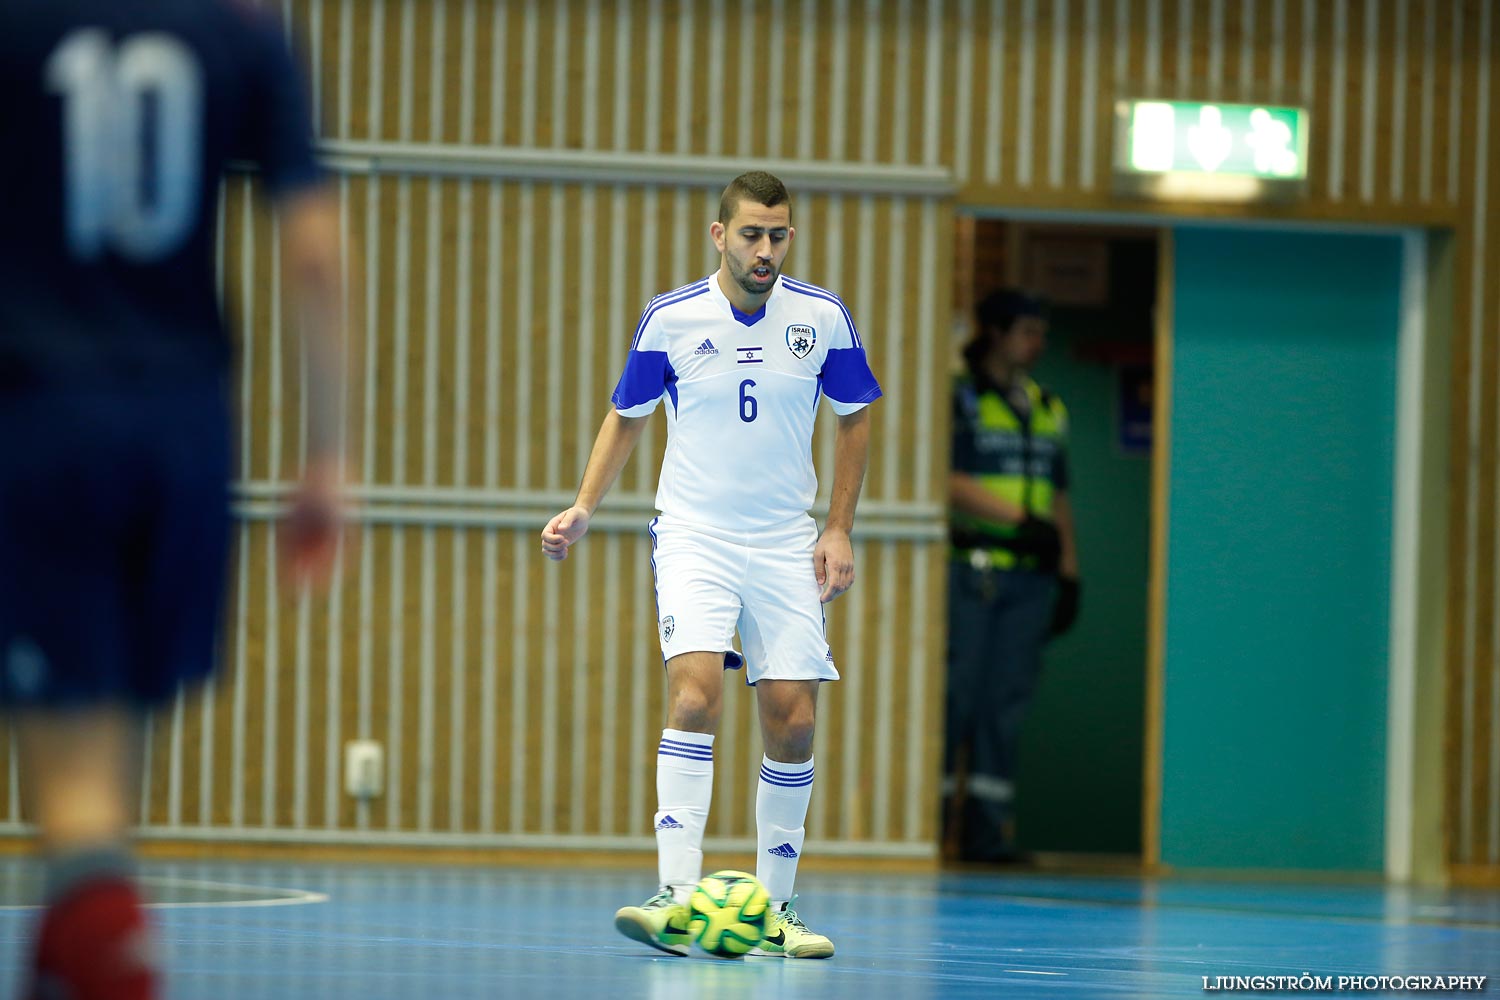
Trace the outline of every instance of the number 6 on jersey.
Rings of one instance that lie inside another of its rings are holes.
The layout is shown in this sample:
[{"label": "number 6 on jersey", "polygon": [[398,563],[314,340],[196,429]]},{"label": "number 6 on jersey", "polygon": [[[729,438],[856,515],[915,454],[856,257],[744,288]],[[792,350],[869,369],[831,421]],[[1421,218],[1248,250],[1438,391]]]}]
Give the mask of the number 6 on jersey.
[{"label": "number 6 on jersey", "polygon": [[756,387],[755,380],[745,379],[740,383],[740,419],[745,422],[752,422],[756,419],[758,412],[758,403],[756,398],[747,394],[746,389]]}]

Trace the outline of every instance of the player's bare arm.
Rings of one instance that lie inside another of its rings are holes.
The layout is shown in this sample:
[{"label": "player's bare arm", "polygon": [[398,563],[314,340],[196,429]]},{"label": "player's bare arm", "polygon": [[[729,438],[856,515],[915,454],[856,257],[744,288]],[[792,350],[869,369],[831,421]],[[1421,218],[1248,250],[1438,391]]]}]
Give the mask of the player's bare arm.
[{"label": "player's bare arm", "polygon": [[322,186],[288,195],[278,207],[282,237],[282,254],[288,282],[298,307],[306,362],[308,445],[307,465],[283,527],[281,539],[286,568],[293,579],[322,584],[330,578],[338,545],[343,470],[338,438],[343,344],[341,258],[337,200],[330,188]]},{"label": "player's bare arm", "polygon": [[542,546],[544,554],[555,561],[565,559],[571,545],[581,539],[588,529],[590,518],[618,476],[639,440],[649,416],[627,417],[612,409],[606,416],[594,443],[574,505],[553,517],[542,531]]},{"label": "player's bare arm", "polygon": [[856,576],[850,535],[868,461],[870,424],[869,409],[865,407],[853,413],[837,417],[835,444],[835,470],[828,519],[814,552],[814,563],[817,582],[822,589],[820,599],[824,603],[829,603],[851,587]]}]

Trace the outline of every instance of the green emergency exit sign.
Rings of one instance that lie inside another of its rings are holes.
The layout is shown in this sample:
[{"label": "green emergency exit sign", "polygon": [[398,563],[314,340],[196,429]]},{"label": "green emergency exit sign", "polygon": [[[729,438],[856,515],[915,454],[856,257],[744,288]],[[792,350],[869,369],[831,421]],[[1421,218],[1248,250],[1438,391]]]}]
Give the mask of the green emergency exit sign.
[{"label": "green emergency exit sign", "polygon": [[1304,108],[1176,101],[1129,100],[1117,104],[1115,175],[1125,186],[1143,193],[1182,194],[1249,200],[1298,192],[1307,176],[1308,124]]}]

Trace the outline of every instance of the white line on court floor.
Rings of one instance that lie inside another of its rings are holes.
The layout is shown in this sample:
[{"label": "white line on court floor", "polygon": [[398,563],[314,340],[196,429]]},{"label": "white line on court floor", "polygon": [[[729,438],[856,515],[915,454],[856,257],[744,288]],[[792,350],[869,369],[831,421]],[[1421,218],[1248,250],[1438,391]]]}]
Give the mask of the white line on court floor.
[{"label": "white line on court floor", "polygon": [[[207,888],[242,891],[259,894],[283,894],[275,898],[233,899],[145,903],[147,909],[175,909],[225,907],[243,908],[306,905],[326,902],[330,897],[325,893],[296,889],[257,886],[244,884],[185,879],[163,876],[143,876],[136,878],[139,883],[159,886],[193,888]],[[39,904],[0,905],[0,911],[32,910],[41,908]]]}]

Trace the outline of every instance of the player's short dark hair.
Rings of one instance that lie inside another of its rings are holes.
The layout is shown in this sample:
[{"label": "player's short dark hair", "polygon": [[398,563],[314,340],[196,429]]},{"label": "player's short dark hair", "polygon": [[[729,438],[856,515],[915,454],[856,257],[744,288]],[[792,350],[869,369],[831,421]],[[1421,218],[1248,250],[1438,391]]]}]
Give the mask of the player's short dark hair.
[{"label": "player's short dark hair", "polygon": [[1017,288],[1005,288],[990,292],[975,305],[975,334],[963,349],[964,360],[971,371],[979,371],[989,350],[996,330],[1001,335],[1009,332],[1018,319],[1028,316],[1046,317],[1046,303],[1041,299]]},{"label": "player's short dark hair", "polygon": [[747,199],[769,207],[791,202],[785,185],[779,178],[767,172],[758,170],[743,173],[730,182],[721,195],[719,211],[719,222],[725,226],[732,220],[740,202]]}]

